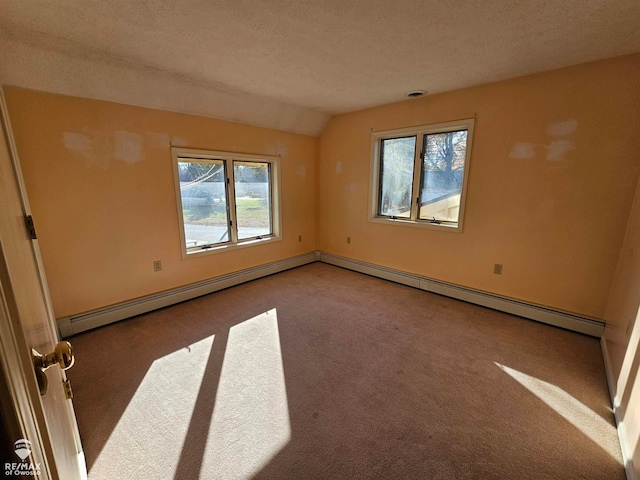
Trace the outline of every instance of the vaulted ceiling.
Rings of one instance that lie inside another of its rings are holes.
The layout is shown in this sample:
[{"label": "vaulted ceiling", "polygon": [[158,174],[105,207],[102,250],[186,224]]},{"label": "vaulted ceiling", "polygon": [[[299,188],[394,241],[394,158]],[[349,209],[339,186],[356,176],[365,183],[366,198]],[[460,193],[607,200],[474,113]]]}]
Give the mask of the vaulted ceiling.
[{"label": "vaulted ceiling", "polygon": [[422,89],[431,94],[640,51],[640,0],[541,0],[517,1],[495,0],[346,0],[235,0],[231,1],[189,0],[3,0],[0,5],[0,82],[29,88],[220,118],[318,136],[331,115],[402,100],[409,90]]}]

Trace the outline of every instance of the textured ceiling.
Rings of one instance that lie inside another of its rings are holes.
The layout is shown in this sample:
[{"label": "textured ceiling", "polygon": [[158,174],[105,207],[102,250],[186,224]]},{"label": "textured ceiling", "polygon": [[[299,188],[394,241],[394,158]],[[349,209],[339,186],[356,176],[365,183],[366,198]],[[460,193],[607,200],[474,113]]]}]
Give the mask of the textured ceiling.
[{"label": "textured ceiling", "polygon": [[294,1],[126,0],[3,0],[0,4],[0,53],[5,60],[0,67],[0,81],[34,88],[214,116],[317,135],[330,115],[402,100],[408,90],[421,89],[435,93],[556,68],[640,51],[640,0],[548,0],[526,1],[488,0],[398,0],[392,1],[358,0]]}]

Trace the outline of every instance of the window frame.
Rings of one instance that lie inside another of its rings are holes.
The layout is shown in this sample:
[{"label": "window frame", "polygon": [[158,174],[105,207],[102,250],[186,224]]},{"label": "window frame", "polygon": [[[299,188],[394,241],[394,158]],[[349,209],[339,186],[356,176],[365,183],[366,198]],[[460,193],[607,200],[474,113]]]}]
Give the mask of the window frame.
[{"label": "window frame", "polygon": [[[280,156],[260,155],[233,152],[171,147],[172,163],[180,240],[183,259],[191,258],[274,242],[281,240],[280,187]],[[187,248],[178,163],[192,160],[194,162],[219,160],[223,161],[223,169],[225,181],[225,190],[227,209],[227,220],[229,231],[229,241]],[[269,167],[271,234],[238,240],[238,232],[234,171],[234,162],[268,163]]]},{"label": "window frame", "polygon": [[[462,233],[474,129],[475,118],[452,121],[397,129],[372,132],[371,137],[371,170],[368,220],[371,222],[390,225],[400,225]],[[437,221],[419,218],[420,213],[420,198],[422,190],[423,172],[423,153],[425,138],[428,135],[451,132],[460,130],[467,130],[467,138],[464,167],[462,179],[459,213],[457,222],[441,220]],[[415,137],[416,145],[414,155],[410,214],[409,218],[380,215],[382,184],[382,169],[382,141],[387,139]]]}]

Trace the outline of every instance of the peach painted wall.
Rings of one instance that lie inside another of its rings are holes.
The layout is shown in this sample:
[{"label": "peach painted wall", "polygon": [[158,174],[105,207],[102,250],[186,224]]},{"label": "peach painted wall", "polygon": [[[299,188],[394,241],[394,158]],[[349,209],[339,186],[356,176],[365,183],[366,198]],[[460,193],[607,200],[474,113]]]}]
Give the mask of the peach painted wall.
[{"label": "peach painted wall", "polygon": [[640,478],[640,324],[638,317],[640,313],[640,182],[639,182],[611,291],[605,316],[606,327],[604,340],[606,344],[605,354],[612,371],[610,373],[616,414],[627,453],[633,460],[636,477]]},{"label": "peach painted wall", "polygon": [[[5,92],[22,167],[38,233],[56,317],[79,313],[235,271],[315,250],[316,168],[317,138],[212,119],[7,87]],[[170,145],[256,154],[281,155],[281,182],[282,241],[182,261]],[[153,272],[153,260],[162,260],[162,272]]]},{"label": "peach painted wall", "polygon": [[[318,246],[322,251],[602,319],[640,169],[640,55],[628,56],[392,104],[333,117],[320,137],[318,173]],[[467,118],[476,117],[463,233],[457,233],[368,223],[371,155],[370,148],[371,132]],[[501,276],[492,274],[495,262],[505,265]]]}]

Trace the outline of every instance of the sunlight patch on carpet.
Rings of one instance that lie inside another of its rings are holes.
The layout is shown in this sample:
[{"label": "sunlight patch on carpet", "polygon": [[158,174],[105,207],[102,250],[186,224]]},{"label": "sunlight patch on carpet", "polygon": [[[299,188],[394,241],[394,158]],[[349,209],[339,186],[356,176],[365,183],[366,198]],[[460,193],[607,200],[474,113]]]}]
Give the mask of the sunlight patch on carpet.
[{"label": "sunlight patch on carpet", "polygon": [[[147,478],[169,478],[173,476],[181,454],[198,394],[215,336],[211,336],[155,360],[150,367],[91,469],[91,477],[98,478]],[[103,400],[108,403],[109,398]]]},{"label": "sunlight patch on carpet", "polygon": [[202,478],[250,478],[261,470],[290,440],[291,432],[288,404],[276,310],[273,309],[234,326],[230,329],[203,463]]},{"label": "sunlight patch on carpet", "polygon": [[611,442],[607,442],[604,438],[616,438],[615,427],[607,422],[577,399],[559,387],[547,382],[501,364],[493,362],[500,368],[564,418],[605,451],[613,458],[620,462],[621,460],[618,446]]}]

